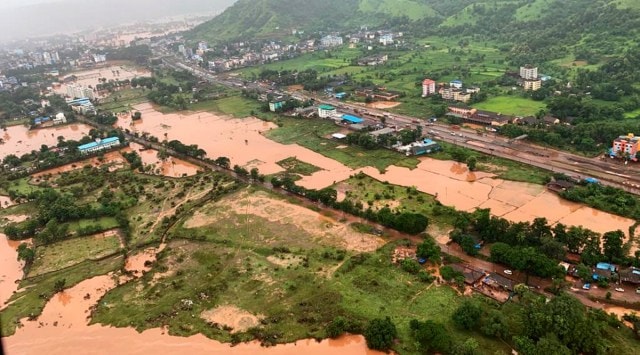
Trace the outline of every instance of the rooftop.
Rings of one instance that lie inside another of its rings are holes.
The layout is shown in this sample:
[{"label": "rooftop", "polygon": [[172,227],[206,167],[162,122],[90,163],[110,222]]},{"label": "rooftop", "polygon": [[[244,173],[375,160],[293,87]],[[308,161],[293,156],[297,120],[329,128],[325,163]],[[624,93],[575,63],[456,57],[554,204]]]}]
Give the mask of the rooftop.
[{"label": "rooftop", "polygon": [[323,110],[335,110],[335,107],[334,107],[330,105],[322,104],[324,105],[320,105],[319,108]]},{"label": "rooftop", "polygon": [[78,146],[79,151],[80,150],[86,150],[95,147],[104,145],[115,142],[119,142],[119,138],[117,137],[108,137],[110,138],[101,139],[103,140],[93,142]]},{"label": "rooftop", "polygon": [[363,119],[356,116],[345,114],[343,116],[342,114],[342,119],[351,123],[355,123],[356,124],[361,123],[364,121]]}]

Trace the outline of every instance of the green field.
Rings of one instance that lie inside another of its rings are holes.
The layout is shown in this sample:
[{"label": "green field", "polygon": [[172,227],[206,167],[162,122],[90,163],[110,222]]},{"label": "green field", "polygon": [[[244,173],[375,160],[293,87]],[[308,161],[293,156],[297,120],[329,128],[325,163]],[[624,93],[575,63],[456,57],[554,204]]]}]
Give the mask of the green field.
[{"label": "green field", "polygon": [[107,98],[100,101],[98,107],[100,110],[109,111],[116,113],[124,111],[129,111],[136,105],[147,101],[146,94],[147,90],[138,88],[135,89],[131,88],[123,90],[114,93]]},{"label": "green field", "polygon": [[294,157],[290,157],[276,163],[285,169],[287,173],[304,175],[309,176],[318,171],[323,170],[316,166],[299,160]]},{"label": "green field", "polygon": [[507,115],[524,116],[530,116],[534,115],[542,109],[546,108],[546,104],[544,102],[536,101],[516,96],[500,96],[489,98],[488,100],[473,105],[475,108]]},{"label": "green field", "polygon": [[225,98],[205,101],[189,105],[189,110],[194,111],[201,111],[216,112],[240,118],[251,116],[259,112],[261,106],[259,102],[239,96],[233,96]]},{"label": "green field", "polygon": [[352,168],[371,166],[383,171],[390,165],[411,168],[415,168],[420,161],[415,158],[405,156],[396,152],[384,149],[365,150],[355,146],[346,146],[342,143],[325,137],[340,130],[334,123],[324,120],[313,120],[282,117],[276,120],[280,127],[267,132],[266,136],[275,141],[285,144],[298,144],[342,163]]},{"label": "green field", "polygon": [[105,236],[89,236],[71,239],[44,246],[36,247],[36,258],[29,271],[29,277],[31,277],[66,268],[73,265],[80,263],[86,260],[95,260],[114,253],[120,249],[120,240],[117,235]]},{"label": "green field", "polygon": [[392,211],[418,213],[428,216],[431,222],[442,225],[451,224],[453,221],[447,216],[434,212],[440,204],[436,200],[434,196],[421,192],[414,188],[394,185],[385,182],[381,182],[364,174],[358,174],[331,187],[337,190],[345,193],[345,197],[353,201],[361,202],[366,208],[370,207],[375,210],[385,207],[389,207]]}]

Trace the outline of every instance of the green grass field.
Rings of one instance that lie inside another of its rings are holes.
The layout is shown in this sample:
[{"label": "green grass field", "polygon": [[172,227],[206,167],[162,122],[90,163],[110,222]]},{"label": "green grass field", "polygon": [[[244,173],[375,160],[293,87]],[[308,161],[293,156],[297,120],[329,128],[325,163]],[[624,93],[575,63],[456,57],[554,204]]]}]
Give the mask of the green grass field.
[{"label": "green grass field", "polygon": [[76,221],[69,223],[69,232],[77,232],[78,229],[85,228],[89,226],[100,226],[102,231],[113,229],[119,226],[115,218],[111,217],[103,217],[95,219],[85,219]]},{"label": "green grass field", "polygon": [[321,169],[313,165],[299,160],[294,157],[290,157],[276,163],[285,169],[288,173],[309,176],[316,172],[321,170]]},{"label": "green grass field", "polygon": [[379,181],[363,174],[360,174],[334,185],[333,188],[345,193],[347,198],[353,201],[361,202],[366,208],[370,207],[376,210],[387,207],[394,211],[418,213],[423,214],[429,217],[431,222],[441,225],[451,224],[454,221],[442,215],[435,216],[434,209],[438,204],[434,196],[418,191],[414,188],[395,185]]},{"label": "green grass field", "polygon": [[112,94],[107,98],[101,101],[97,108],[106,111],[118,112],[131,110],[133,106],[148,101],[146,95],[147,90],[138,88],[135,89],[131,88],[129,89],[125,89]]},{"label": "green grass field", "polygon": [[196,111],[204,111],[221,113],[239,118],[247,117],[255,114],[260,111],[261,106],[259,102],[239,96],[233,96],[215,100],[210,100],[196,103],[189,106],[189,110]]},{"label": "green grass field", "polygon": [[490,98],[486,101],[475,104],[472,106],[478,109],[490,111],[508,115],[525,116],[529,116],[534,115],[546,106],[545,102],[536,101],[516,96],[499,96]]},{"label": "green grass field", "polygon": [[110,236],[89,236],[71,239],[36,248],[36,258],[29,271],[29,277],[35,276],[62,269],[82,262],[86,260],[95,260],[116,252],[120,249],[120,241],[118,235]]}]

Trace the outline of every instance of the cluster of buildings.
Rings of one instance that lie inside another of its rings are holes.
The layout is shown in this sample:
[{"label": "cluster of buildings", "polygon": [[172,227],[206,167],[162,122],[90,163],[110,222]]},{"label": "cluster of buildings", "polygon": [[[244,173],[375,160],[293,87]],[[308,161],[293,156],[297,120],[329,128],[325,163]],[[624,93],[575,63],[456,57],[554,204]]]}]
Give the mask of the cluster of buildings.
[{"label": "cluster of buildings", "polygon": [[622,158],[626,160],[638,161],[637,154],[640,141],[640,137],[635,136],[632,132],[626,135],[622,135],[618,137],[613,140],[612,146],[609,151],[610,158]]},{"label": "cluster of buildings", "polygon": [[66,87],[66,94],[68,97],[73,99],[86,98],[93,100],[95,97],[94,90],[90,88],[77,84],[67,84]]},{"label": "cluster of buildings", "polygon": [[67,99],[67,103],[74,112],[83,115],[96,115],[97,111],[92,102],[87,98],[80,98],[78,99]]},{"label": "cluster of buildings", "polygon": [[42,116],[34,118],[33,122],[33,126],[36,127],[41,128],[68,123],[66,117],[63,113],[59,113],[53,117],[47,116]]},{"label": "cluster of buildings", "polygon": [[472,94],[479,93],[480,89],[477,87],[464,87],[462,80],[453,80],[448,83],[437,83],[433,80],[428,78],[423,80],[422,85],[422,97],[427,97],[432,95],[439,94],[444,100],[455,101],[466,103],[471,100]]},{"label": "cluster of buildings", "polygon": [[542,86],[542,81],[538,74],[538,68],[530,65],[521,66],[519,72],[520,79],[518,82],[524,89],[526,91],[535,91],[539,90]]}]

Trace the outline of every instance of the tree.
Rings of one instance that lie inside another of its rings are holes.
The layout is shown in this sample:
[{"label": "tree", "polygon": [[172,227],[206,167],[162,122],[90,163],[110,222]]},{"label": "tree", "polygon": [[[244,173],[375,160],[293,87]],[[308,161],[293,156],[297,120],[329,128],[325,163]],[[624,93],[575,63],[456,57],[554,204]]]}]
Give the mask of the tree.
[{"label": "tree", "polygon": [[438,246],[433,238],[427,237],[422,243],[418,245],[416,254],[420,258],[424,258],[428,260],[437,263],[441,262],[440,261],[441,248]]},{"label": "tree", "polygon": [[620,230],[606,232],[603,236],[604,243],[603,248],[603,252],[610,262],[616,259],[621,259],[624,255],[623,246],[623,242],[625,237],[624,233]]},{"label": "tree", "polygon": [[471,156],[469,157],[468,157],[466,162],[468,167],[469,171],[474,171],[476,170],[477,160],[475,156]]},{"label": "tree", "polygon": [[417,274],[420,270],[421,269],[420,265],[415,259],[411,258],[406,258],[402,260],[401,264],[401,268],[405,271],[412,274]]},{"label": "tree", "polygon": [[17,252],[18,250],[18,257],[17,255],[18,260],[20,260],[24,261],[26,266],[27,266],[31,265],[35,258],[35,251],[34,249],[29,247],[27,243],[21,243],[18,247]]},{"label": "tree", "polygon": [[390,349],[397,335],[397,330],[395,325],[388,316],[387,318],[381,319],[379,318],[371,320],[364,333],[367,345],[370,349],[386,351]]},{"label": "tree", "polygon": [[140,120],[142,117],[142,115],[140,111],[135,111],[131,116],[132,120]]},{"label": "tree", "polygon": [[452,319],[455,325],[461,329],[470,330],[474,329],[479,324],[480,318],[482,315],[482,309],[476,301],[472,300],[466,300],[453,312]]},{"label": "tree", "polygon": [[474,355],[478,353],[479,345],[477,341],[473,338],[468,338],[467,340],[454,346],[451,352],[454,355]]},{"label": "tree", "polygon": [[414,319],[409,323],[413,338],[420,344],[420,350],[424,353],[446,352],[452,347],[452,340],[448,330],[440,323],[429,320],[422,322]]},{"label": "tree", "polygon": [[224,157],[219,157],[213,162],[217,165],[226,169],[229,169],[230,165],[230,159],[226,157],[222,156]]}]

